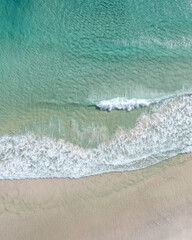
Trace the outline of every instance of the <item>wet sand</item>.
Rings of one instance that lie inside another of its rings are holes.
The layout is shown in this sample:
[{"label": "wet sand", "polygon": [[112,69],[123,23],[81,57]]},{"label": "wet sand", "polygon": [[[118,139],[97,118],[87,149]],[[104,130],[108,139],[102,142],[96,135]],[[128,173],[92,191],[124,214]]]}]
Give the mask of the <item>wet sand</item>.
[{"label": "wet sand", "polygon": [[163,162],[149,168],[138,171],[121,173],[112,173],[78,179],[48,179],[11,181],[9,180],[0,181],[0,239],[7,240],[72,240],[163,240],[185,240],[192,239],[192,154],[185,154]]}]

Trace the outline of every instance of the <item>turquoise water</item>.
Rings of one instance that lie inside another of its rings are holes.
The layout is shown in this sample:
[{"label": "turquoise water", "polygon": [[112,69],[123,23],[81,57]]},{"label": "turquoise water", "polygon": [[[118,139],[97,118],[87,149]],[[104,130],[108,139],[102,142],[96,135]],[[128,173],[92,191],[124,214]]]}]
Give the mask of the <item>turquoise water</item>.
[{"label": "turquoise water", "polygon": [[[191,0],[172,0],[168,1],[144,0],[112,0],[81,1],[63,0],[32,1],[28,0],[2,0],[0,11],[0,158],[0,178],[76,177],[86,176],[106,172],[131,170],[146,167],[184,152],[190,152],[192,148],[192,5]],[[101,101],[119,98],[128,99],[152,99],[153,104],[127,112],[126,110],[101,111],[95,106]]]}]

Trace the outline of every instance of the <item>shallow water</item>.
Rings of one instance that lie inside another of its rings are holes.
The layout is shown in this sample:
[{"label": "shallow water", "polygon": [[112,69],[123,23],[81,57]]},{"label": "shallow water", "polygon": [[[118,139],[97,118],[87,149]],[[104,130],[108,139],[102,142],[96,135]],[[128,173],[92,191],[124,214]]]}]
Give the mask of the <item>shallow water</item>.
[{"label": "shallow water", "polygon": [[[146,167],[181,153],[191,151],[192,127],[191,95],[192,91],[192,17],[192,4],[190,0],[178,1],[130,1],[120,0],[74,1],[68,0],[32,1],[24,0],[7,2],[3,0],[1,4],[0,15],[0,153],[1,166],[0,178],[77,177],[105,172],[130,170]],[[119,98],[131,99],[161,99],[163,100],[142,108],[134,109],[129,112],[120,110],[109,112],[101,111],[95,107],[101,101]],[[71,155],[63,152],[70,151]]]}]

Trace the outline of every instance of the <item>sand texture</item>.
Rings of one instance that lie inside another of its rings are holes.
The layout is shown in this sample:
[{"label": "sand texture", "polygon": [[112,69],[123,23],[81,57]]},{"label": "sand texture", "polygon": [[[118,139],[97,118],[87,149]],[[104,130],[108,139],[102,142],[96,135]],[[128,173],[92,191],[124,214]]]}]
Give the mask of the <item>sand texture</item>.
[{"label": "sand texture", "polygon": [[0,181],[0,239],[5,240],[117,240],[185,240],[192,239],[192,154],[186,154],[161,163],[147,169],[133,172],[119,173],[113,173],[78,179],[53,179],[9,181]]}]

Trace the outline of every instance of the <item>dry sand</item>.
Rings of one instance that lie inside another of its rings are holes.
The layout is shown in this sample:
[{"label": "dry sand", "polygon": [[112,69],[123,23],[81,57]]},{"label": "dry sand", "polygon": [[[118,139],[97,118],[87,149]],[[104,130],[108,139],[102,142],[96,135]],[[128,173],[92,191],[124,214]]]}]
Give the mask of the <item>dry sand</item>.
[{"label": "dry sand", "polygon": [[182,240],[192,239],[192,154],[187,154],[161,163],[147,169],[133,172],[121,173],[113,173],[74,180],[66,179],[48,179],[40,180],[0,181],[0,240],[97,240]]}]

